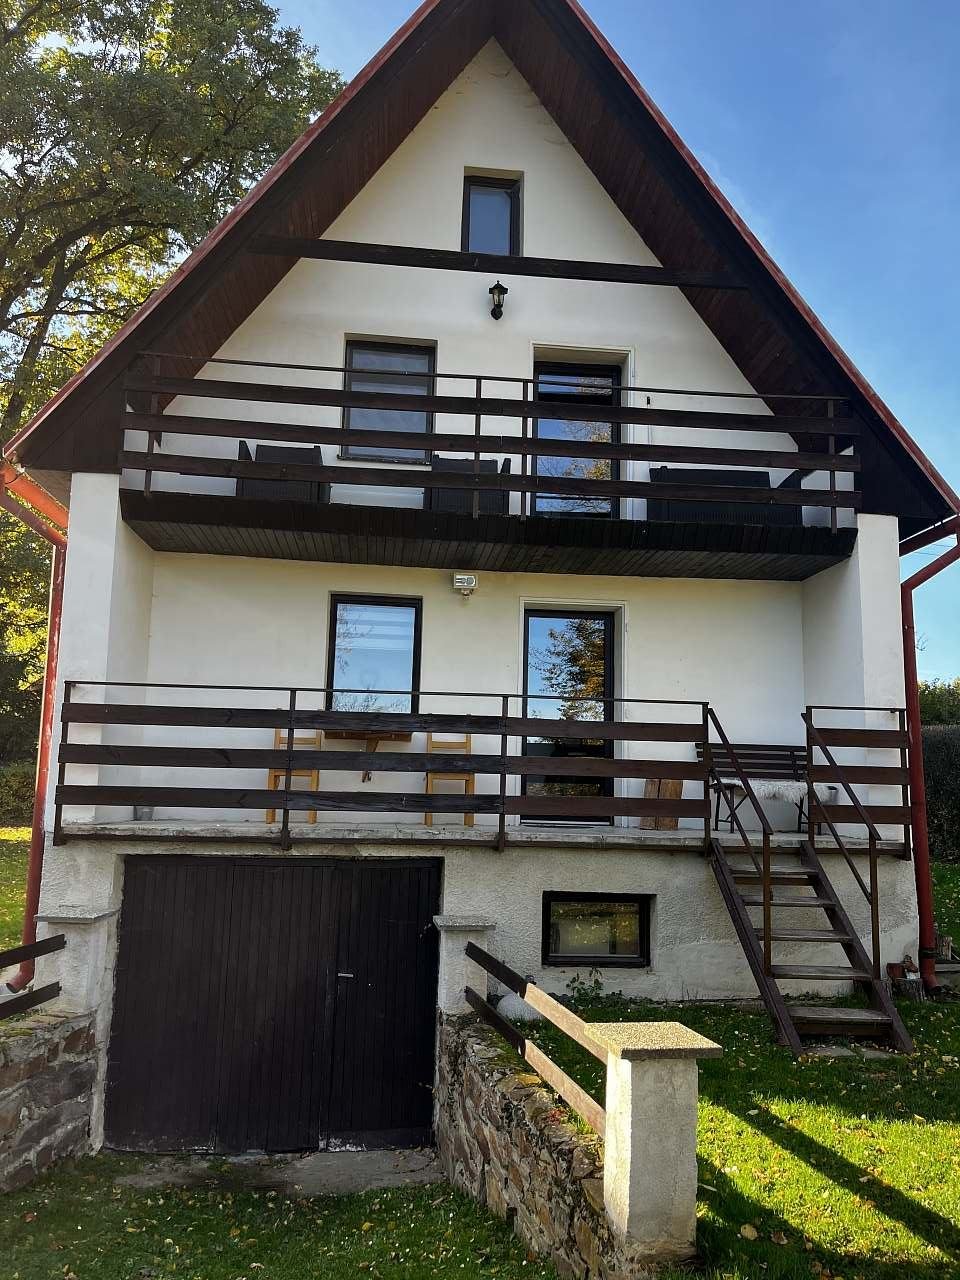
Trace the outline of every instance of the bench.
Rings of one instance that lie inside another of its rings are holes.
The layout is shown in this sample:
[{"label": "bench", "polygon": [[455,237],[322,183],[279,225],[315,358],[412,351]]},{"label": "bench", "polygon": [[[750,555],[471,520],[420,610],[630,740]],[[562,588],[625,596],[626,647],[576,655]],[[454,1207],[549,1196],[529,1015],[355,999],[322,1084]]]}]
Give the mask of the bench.
[{"label": "bench", "polygon": [[[732,748],[759,801],[785,801],[795,805],[798,813],[797,831],[802,832],[807,816],[808,784],[806,748],[802,745],[766,744],[734,744]],[[719,829],[721,821],[721,800],[727,805],[729,828],[732,833],[736,812],[746,799],[738,771],[733,764],[730,749],[722,744],[711,744],[711,756],[714,773],[709,785],[716,796],[715,827]],[[831,802],[836,800],[838,788],[831,784],[815,783],[814,789],[819,798]],[[704,744],[698,743],[696,748],[699,761],[704,759]]]}]

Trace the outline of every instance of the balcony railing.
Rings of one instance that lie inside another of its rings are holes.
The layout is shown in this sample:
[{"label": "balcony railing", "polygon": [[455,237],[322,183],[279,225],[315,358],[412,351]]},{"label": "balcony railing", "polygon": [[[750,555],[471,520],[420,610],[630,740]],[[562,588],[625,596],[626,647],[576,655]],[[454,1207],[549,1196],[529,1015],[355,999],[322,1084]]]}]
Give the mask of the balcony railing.
[{"label": "balcony railing", "polygon": [[[395,384],[409,377],[430,393],[346,389],[352,369],[219,359],[200,361],[163,353],[145,353],[125,383],[124,445],[119,459],[129,486],[178,492],[248,495],[303,496],[316,503],[396,501],[433,511],[526,517],[550,505],[556,514],[684,521],[838,525],[842,513],[848,523],[862,503],[857,481],[861,460],[853,448],[860,428],[841,396],[799,397],[625,386],[613,389],[610,404],[597,405],[595,388],[565,389],[563,399],[543,398],[543,378],[393,370],[382,378]],[[329,411],[376,411],[387,425],[393,415],[422,414],[443,427],[431,431],[360,428],[322,420]],[[343,447],[407,454],[406,461],[343,456]],[[276,458],[277,446],[313,446],[289,457]],[[536,428],[543,419],[556,424],[548,436]],[[714,445],[701,442],[719,432],[728,436]],[[191,376],[201,362],[207,376]],[[379,375],[362,371],[368,384]]]},{"label": "balcony railing", "polygon": [[[556,696],[218,686],[65,683],[54,839],[63,839],[63,807],[103,810],[115,808],[177,818],[194,809],[254,821],[251,811],[280,813],[279,843],[289,845],[292,813],[410,822],[428,815],[470,815],[503,847],[508,821],[612,823],[614,819],[691,820],[708,838],[711,809],[707,765],[701,757],[708,736],[706,703],[680,701],[584,698],[580,719],[571,703]],[[472,794],[425,792],[424,776],[453,773],[473,778]],[[381,708],[372,710],[337,710],[347,700]],[[442,744],[444,738],[470,741],[470,751]],[[659,795],[659,780],[673,780],[670,797]],[[314,778],[305,790],[294,785],[310,772]],[[315,736],[317,746],[299,745],[306,732]],[[413,709],[389,710],[391,701]]]}]

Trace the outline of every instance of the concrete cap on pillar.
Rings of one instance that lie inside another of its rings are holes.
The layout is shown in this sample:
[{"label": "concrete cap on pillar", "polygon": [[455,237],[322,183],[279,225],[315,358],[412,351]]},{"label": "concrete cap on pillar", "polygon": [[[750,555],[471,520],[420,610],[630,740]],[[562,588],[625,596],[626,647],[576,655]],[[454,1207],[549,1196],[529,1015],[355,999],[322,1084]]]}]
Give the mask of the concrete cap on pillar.
[{"label": "concrete cap on pillar", "polygon": [[495,928],[496,922],[492,918],[473,915],[435,915],[432,921],[439,931],[469,931],[473,932]]},{"label": "concrete cap on pillar", "polygon": [[715,1058],[721,1056],[723,1051],[721,1046],[677,1022],[588,1023],[590,1037],[610,1054],[628,1061],[675,1058]]}]

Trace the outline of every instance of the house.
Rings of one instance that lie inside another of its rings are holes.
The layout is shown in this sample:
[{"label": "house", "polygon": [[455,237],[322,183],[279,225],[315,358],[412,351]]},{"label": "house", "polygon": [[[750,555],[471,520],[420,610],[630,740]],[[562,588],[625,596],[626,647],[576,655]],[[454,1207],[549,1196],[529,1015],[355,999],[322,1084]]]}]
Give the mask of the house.
[{"label": "house", "polygon": [[[898,553],[953,526],[960,502],[769,258],[574,0],[429,0],[151,300],[9,445],[6,458],[70,510],[39,925],[68,944],[40,962],[43,981],[59,980],[61,1006],[98,1010],[104,1067],[98,1123],[109,1146],[131,1149],[301,1150],[329,1142],[416,1142],[430,1132],[440,928],[487,927],[498,955],[555,990],[597,968],[608,987],[658,999],[762,996],[785,1043],[839,1030],[910,1045],[880,980],[885,964],[917,951],[917,871],[923,872],[904,677]],[[869,998],[858,1013],[817,1003],[854,982]]]}]

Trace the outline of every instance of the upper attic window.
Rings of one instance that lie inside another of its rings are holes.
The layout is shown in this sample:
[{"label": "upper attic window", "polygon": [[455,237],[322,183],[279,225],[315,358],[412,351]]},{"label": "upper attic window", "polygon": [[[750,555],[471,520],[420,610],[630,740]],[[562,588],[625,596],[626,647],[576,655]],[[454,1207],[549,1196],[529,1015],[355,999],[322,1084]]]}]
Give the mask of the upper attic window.
[{"label": "upper attic window", "polygon": [[462,230],[462,251],[515,256],[521,254],[520,211],[521,183],[519,179],[468,175],[465,179]]}]

